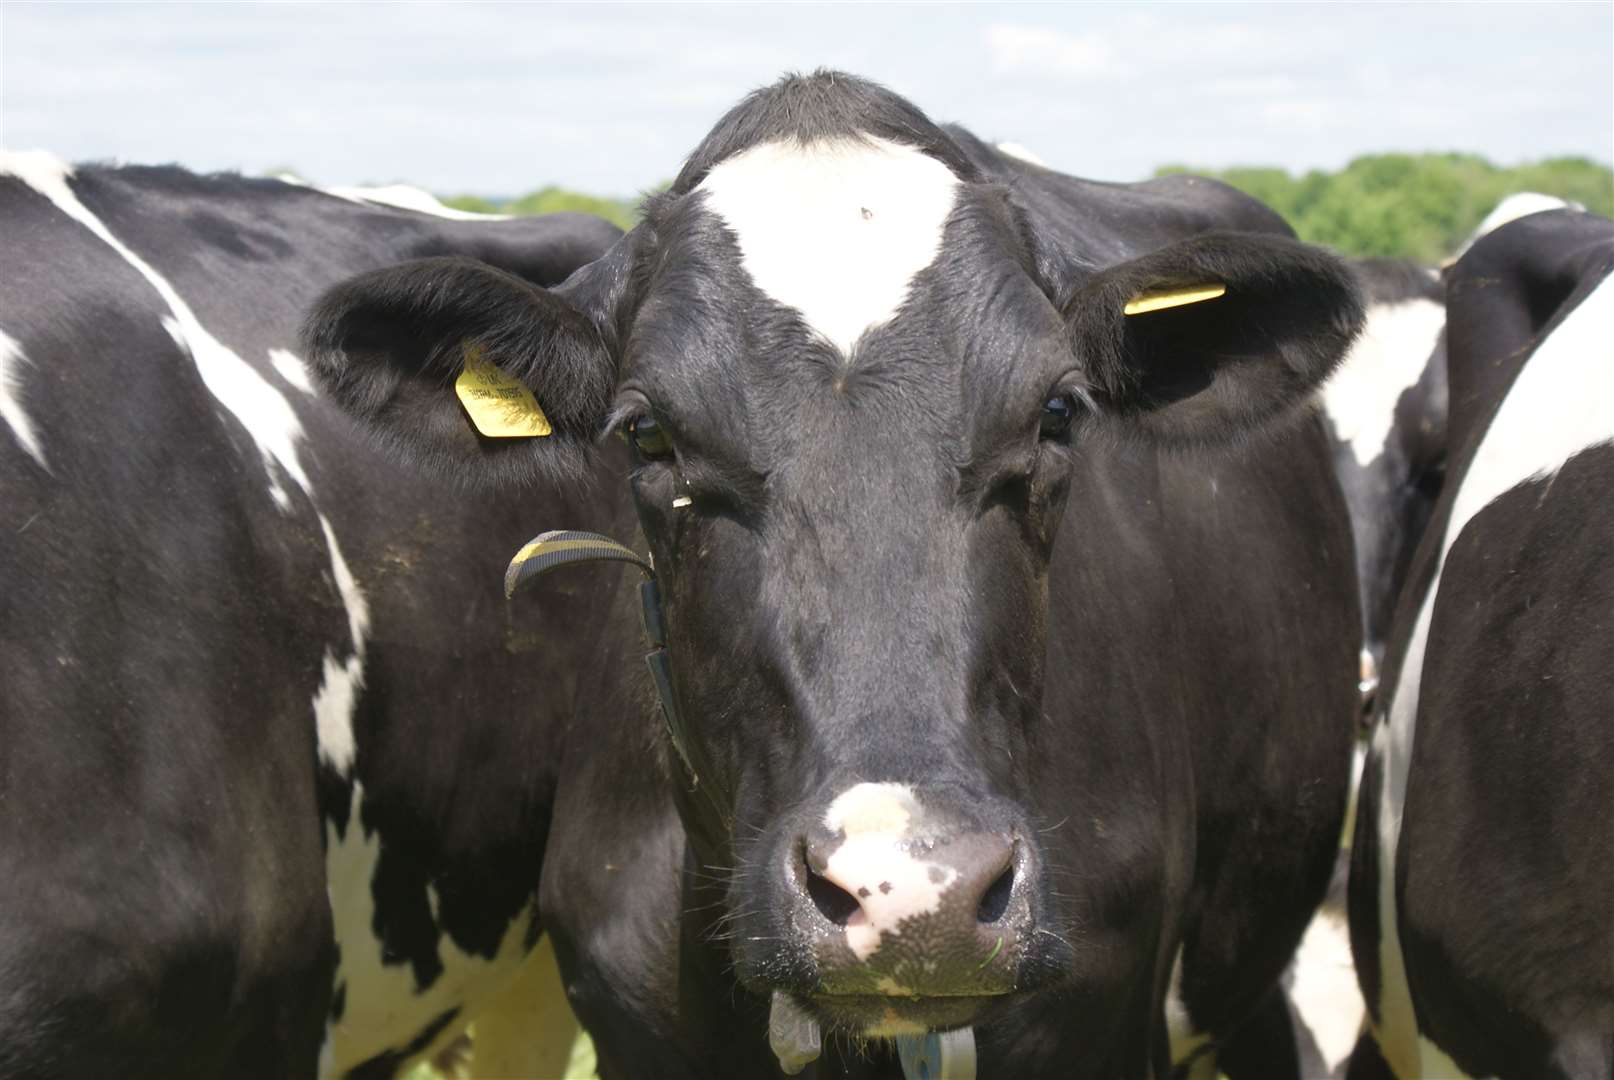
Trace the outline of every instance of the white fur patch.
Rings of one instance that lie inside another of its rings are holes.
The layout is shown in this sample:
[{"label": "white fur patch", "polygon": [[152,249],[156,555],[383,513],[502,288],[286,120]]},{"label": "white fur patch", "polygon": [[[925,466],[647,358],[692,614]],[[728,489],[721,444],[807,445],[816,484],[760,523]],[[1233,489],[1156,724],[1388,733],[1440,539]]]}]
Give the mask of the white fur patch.
[{"label": "white fur patch", "polygon": [[50,471],[37,433],[23,405],[21,394],[21,368],[29,362],[16,340],[0,330],[0,418],[6,422],[20,446],[46,471]]},{"label": "white fur patch", "polygon": [[270,463],[278,465],[306,495],[312,489],[298,455],[298,444],[304,435],[301,424],[286,398],[236,353],[220,342],[199,323],[175,293],[170,301],[177,317],[163,319],[163,324],[179,346],[191,356],[208,390],[245,427],[262,455],[269,482],[270,495],[283,512],[291,512],[290,500]]},{"label": "white fur patch", "polygon": [[316,391],[308,375],[307,368],[298,356],[285,349],[270,349],[269,354],[270,362],[278,374],[288,383],[305,394],[314,395]]},{"label": "white fur patch", "polygon": [[757,287],[777,302],[797,310],[807,325],[849,357],[857,340],[871,328],[891,320],[906,299],[912,278],[935,260],[960,181],[944,164],[914,148],[872,137],[801,144],[789,140],[762,144],[730,157],[712,169],[697,190],[705,192],[705,206],[720,217],[737,238],[744,266]]},{"label": "white fur patch", "polygon": [[426,191],[408,185],[354,186],[319,187],[292,172],[280,172],[273,179],[298,187],[309,188],[349,201],[398,207],[452,220],[502,221],[511,219],[512,215],[481,213],[450,208]]},{"label": "white fur patch", "polygon": [[861,907],[846,922],[847,945],[859,960],[867,960],[880,946],[884,935],[896,933],[901,921],[938,910],[943,895],[959,877],[956,868],[915,858],[908,850],[910,826],[923,820],[922,809],[909,786],[895,783],[861,783],[835,798],[823,820],[828,829],[846,834],[844,840],[827,861],[822,876],[856,898]]},{"label": "white fur patch", "polygon": [[1338,437],[1348,442],[1358,464],[1366,468],[1382,451],[1393,424],[1396,403],[1403,391],[1415,385],[1423,374],[1446,318],[1442,305],[1424,298],[1371,306],[1362,335],[1321,391],[1323,404]]},{"label": "white fur patch", "polygon": [[[460,1008],[459,1017],[400,1069],[400,1076],[412,1062],[426,1059],[457,1037],[484,1004],[499,995],[524,964],[523,946],[532,914],[527,908],[508,926],[492,961],[460,952],[446,933],[438,941],[438,955],[444,970],[426,990],[417,993],[411,964],[383,964],[381,943],[373,931],[375,911],[371,882],[382,850],[379,833],[366,836],[360,818],[363,799],[363,786],[355,780],[345,837],[338,837],[333,823],[326,823],[328,885],[336,939],[341,949],[335,985],[345,986],[345,1008],[340,1020],[327,1024],[326,1041],[329,1053],[322,1076],[338,1077],[372,1056],[400,1048],[446,1010]],[[437,907],[431,889],[427,896],[435,920]]]},{"label": "white fur patch", "polygon": [[352,720],[358,697],[364,681],[362,655],[352,655],[344,662],[339,662],[328,649],[324,654],[322,682],[312,702],[316,723],[318,751],[320,760],[345,776],[350,773],[356,756],[356,745]]},{"label": "white fur patch", "polygon": [[880,783],[860,783],[842,793],[832,802],[823,819],[825,827],[832,832],[845,832],[847,836],[873,832],[900,834],[905,831],[908,823],[919,815],[920,807],[912,788],[905,784],[884,782]]},{"label": "white fur patch", "polygon": [[1304,934],[1291,967],[1292,980],[1288,988],[1290,1000],[1314,1039],[1326,1065],[1332,1074],[1351,1052],[1361,1029],[1365,1013],[1350,949],[1348,930],[1339,911],[1325,910],[1317,913]]},{"label": "white fur patch", "polygon": [[1608,407],[1614,386],[1614,280],[1606,278],[1559,326],[1526,363],[1489,426],[1455,496],[1441,544],[1436,572],[1422,601],[1398,680],[1388,720],[1374,735],[1374,750],[1382,762],[1379,813],[1379,907],[1382,1022],[1375,1031],[1388,1062],[1402,1076],[1423,1075],[1421,1061],[1438,1063],[1445,1057],[1417,1031],[1399,940],[1394,872],[1425,658],[1433,608],[1446,555],[1466,524],[1494,500],[1522,482],[1552,475],[1576,452],[1614,440],[1614,411]]},{"label": "white fur patch", "polygon": [[426,191],[408,185],[396,184],[383,186],[338,186],[318,189],[327,193],[350,201],[390,206],[414,211],[452,220],[494,221],[509,220],[510,215],[473,212],[448,207]]},{"label": "white fur patch", "polygon": [[333,578],[348,617],[352,651],[347,660],[339,662],[328,649],[324,654],[322,683],[313,700],[319,757],[346,777],[350,773],[357,752],[352,719],[358,696],[364,684],[364,660],[369,621],[367,601],[350,571],[328,520],[320,513],[319,518],[331,561]]}]

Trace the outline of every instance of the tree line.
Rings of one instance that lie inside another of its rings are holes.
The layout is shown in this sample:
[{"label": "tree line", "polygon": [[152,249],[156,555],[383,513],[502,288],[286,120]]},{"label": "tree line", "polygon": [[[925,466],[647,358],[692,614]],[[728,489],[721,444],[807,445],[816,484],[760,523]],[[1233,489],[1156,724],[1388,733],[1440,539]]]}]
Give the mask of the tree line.
[{"label": "tree line", "polygon": [[[1599,214],[1614,217],[1614,169],[1584,157],[1561,157],[1509,167],[1496,166],[1479,155],[1454,153],[1389,153],[1360,156],[1335,173],[1315,169],[1300,175],[1272,167],[1238,167],[1221,170],[1200,170],[1182,164],[1158,168],[1156,175],[1187,172],[1218,179],[1266,203],[1285,217],[1303,240],[1330,246],[1347,255],[1405,257],[1434,265],[1452,253],[1500,200],[1517,191],[1534,191],[1574,201]],[[548,186],[514,199],[499,201],[473,196],[446,197],[445,204],[466,210],[524,215],[569,210],[596,214],[628,229],[636,222],[641,200],[608,198]]]},{"label": "tree line", "polygon": [[1311,171],[1298,176],[1277,168],[1247,167],[1210,171],[1168,165],[1156,173],[1190,172],[1219,179],[1259,199],[1283,215],[1304,241],[1327,245],[1347,255],[1405,257],[1429,264],[1438,263],[1463,243],[1490,210],[1509,194],[1528,190],[1567,199],[1605,216],[1614,216],[1614,169],[1585,158],[1567,157],[1502,168],[1476,155],[1449,153],[1388,153],[1357,157],[1338,172]]}]

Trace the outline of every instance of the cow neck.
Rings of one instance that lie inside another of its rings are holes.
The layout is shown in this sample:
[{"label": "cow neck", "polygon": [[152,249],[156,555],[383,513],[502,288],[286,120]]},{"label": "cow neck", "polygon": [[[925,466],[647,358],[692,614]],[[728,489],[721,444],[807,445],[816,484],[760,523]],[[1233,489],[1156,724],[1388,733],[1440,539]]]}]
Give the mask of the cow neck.
[{"label": "cow neck", "polygon": [[732,834],[732,818],[729,809],[728,794],[699,743],[691,738],[678,705],[672,666],[666,640],[659,587],[652,568],[639,586],[643,630],[652,650],[644,659],[656,688],[664,723],[687,783],[674,783],[674,797],[698,857],[707,865],[716,865]]},{"label": "cow neck", "polygon": [[538,577],[556,568],[582,562],[611,561],[632,564],[643,576],[638,587],[642,631],[651,650],[644,659],[655,688],[664,725],[684,778],[674,778],[674,799],[698,858],[707,865],[718,865],[732,835],[732,822],[727,791],[698,741],[692,739],[678,705],[672,664],[667,643],[661,596],[653,563],[621,544],[599,534],[577,531],[545,531],[518,551],[506,571],[505,588],[507,599]]}]

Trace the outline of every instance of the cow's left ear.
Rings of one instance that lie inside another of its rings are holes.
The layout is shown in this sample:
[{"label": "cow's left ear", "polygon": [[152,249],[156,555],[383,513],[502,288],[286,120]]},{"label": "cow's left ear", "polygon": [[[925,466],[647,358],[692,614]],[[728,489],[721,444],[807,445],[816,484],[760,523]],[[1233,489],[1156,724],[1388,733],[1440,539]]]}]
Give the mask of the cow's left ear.
[{"label": "cow's left ear", "polygon": [[382,441],[427,470],[471,486],[497,489],[579,477],[591,466],[595,444],[610,411],[616,373],[613,319],[627,282],[628,248],[626,237],[601,258],[579,269],[560,288],[544,289],[476,260],[456,257],[425,259],[361,275],[328,290],[311,310],[303,329],[304,350],[315,380],[337,405],[371,429]]},{"label": "cow's left ear", "polygon": [[1074,349],[1103,412],[1126,420],[1164,443],[1201,444],[1230,440],[1287,413],[1313,393],[1347,351],[1363,322],[1362,299],[1344,262],[1325,251],[1279,236],[1210,232],[1099,272],[1074,295],[1065,311]]}]

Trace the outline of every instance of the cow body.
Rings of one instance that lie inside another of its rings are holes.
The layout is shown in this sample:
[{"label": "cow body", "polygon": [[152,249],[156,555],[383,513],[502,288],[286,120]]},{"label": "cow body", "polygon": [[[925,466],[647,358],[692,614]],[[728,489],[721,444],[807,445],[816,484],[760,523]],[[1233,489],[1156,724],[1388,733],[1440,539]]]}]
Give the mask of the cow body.
[{"label": "cow body", "polygon": [[[271,181],[192,176],[174,168],[66,168],[42,154],[16,154],[0,177],[0,362],[3,622],[0,667],[0,1071],[7,1076],[313,1075],[322,1047],[328,1071],[379,1074],[452,1038],[518,967],[537,936],[532,914],[555,768],[556,706],[575,668],[565,644],[541,640],[535,614],[507,616],[498,589],[502,552],[481,542],[522,538],[522,516],[503,500],[444,494],[389,460],[318,394],[294,349],[299,312],[319,289],[347,274],[430,253],[477,255],[551,284],[605,248],[617,230],[582,216],[504,223],[444,220]],[[557,494],[555,506],[589,519],[585,503]]]},{"label": "cow body", "polygon": [[1321,394],[1334,445],[1335,466],[1351,512],[1363,627],[1363,694],[1373,691],[1395,601],[1439,488],[1445,448],[1446,391],[1442,333],[1444,322],[1443,290],[1437,273],[1405,261],[1374,259],[1354,263],[1369,304],[1364,332]]},{"label": "cow body", "polygon": [[1614,223],[1580,213],[1558,211],[1527,216],[1475,244],[1448,277],[1448,359],[1451,396],[1449,477],[1399,607],[1386,675],[1391,694],[1364,776],[1350,886],[1353,949],[1382,1057],[1399,1076],[1602,1077],[1614,1066],[1614,931],[1605,858],[1614,843],[1607,812],[1614,795],[1614,730],[1609,726],[1614,598],[1614,499],[1614,426],[1609,420],[1610,337],[1614,323]]},{"label": "cow body", "polygon": [[[1370,711],[1392,618],[1415,550],[1443,484],[1446,455],[1445,289],[1439,272],[1406,260],[1371,258],[1352,263],[1369,305],[1363,333],[1320,395],[1334,445],[1335,466],[1351,512],[1363,624],[1362,676],[1365,712]],[[1548,209],[1585,207],[1540,193],[1520,192],[1501,201],[1459,248],[1454,260],[1485,235],[1516,217]]]},{"label": "cow body", "polygon": [[[1235,1035],[1283,1016],[1274,985],[1327,883],[1345,802],[1358,635],[1347,520],[1320,423],[1302,407],[1355,333],[1359,301],[1342,265],[1291,241],[1274,214],[1221,186],[1185,177],[1115,186],[1063,176],[1007,155],[857,79],[825,72],[759,91],[720,122],[638,229],[560,289],[540,290],[450,259],[359,277],[326,295],[309,319],[308,355],[320,381],[346,408],[428,463],[497,489],[596,475],[596,434],[615,427],[635,449],[629,488],[601,487],[608,517],[638,518],[659,579],[681,741],[675,754],[640,660],[635,590],[602,591],[580,632],[597,652],[577,682],[538,905],[574,1005],[596,1039],[602,1076],[759,1076],[777,1071],[769,1023],[811,1021],[827,1032],[815,1076],[891,1073],[890,1037],[955,1028],[974,1032],[983,1076],[1146,1076],[1225,1047],[1250,1076],[1295,1071],[1292,1046]],[[466,354],[483,357],[534,391],[554,434],[529,440],[480,438],[441,390]],[[1208,277],[1226,283],[1226,299],[1184,308],[1170,291]],[[1165,289],[1169,311],[1123,323],[1122,306]],[[565,571],[540,580],[535,601],[577,586]],[[532,531],[579,524],[535,505]]]}]

